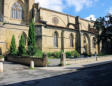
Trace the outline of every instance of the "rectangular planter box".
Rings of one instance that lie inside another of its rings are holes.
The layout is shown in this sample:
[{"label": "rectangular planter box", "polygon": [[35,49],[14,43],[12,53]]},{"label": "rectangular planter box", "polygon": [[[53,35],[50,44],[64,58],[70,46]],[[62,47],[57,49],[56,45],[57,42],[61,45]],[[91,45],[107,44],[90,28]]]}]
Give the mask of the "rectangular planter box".
[{"label": "rectangular planter box", "polygon": [[8,61],[18,63],[26,65],[30,65],[30,62],[33,61],[34,61],[34,65],[39,67],[43,67],[47,66],[47,58],[35,58],[27,56],[7,56],[7,59]]},{"label": "rectangular planter box", "polygon": [[0,62],[4,62],[4,56],[0,55]]},{"label": "rectangular planter box", "polygon": [[4,62],[4,58],[0,58],[0,62]]}]

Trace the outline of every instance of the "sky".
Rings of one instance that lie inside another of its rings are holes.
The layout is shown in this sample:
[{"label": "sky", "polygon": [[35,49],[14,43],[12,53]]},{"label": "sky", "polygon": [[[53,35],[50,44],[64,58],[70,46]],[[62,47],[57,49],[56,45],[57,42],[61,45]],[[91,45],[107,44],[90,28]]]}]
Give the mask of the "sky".
[{"label": "sky", "polygon": [[96,20],[96,18],[103,17],[107,15],[109,13],[111,13],[112,15],[112,1],[110,0],[35,0],[35,3],[39,2],[41,7],[47,8],[53,10],[54,10],[68,14],[75,16],[80,16],[80,17],[88,20],[93,19],[91,20]]}]

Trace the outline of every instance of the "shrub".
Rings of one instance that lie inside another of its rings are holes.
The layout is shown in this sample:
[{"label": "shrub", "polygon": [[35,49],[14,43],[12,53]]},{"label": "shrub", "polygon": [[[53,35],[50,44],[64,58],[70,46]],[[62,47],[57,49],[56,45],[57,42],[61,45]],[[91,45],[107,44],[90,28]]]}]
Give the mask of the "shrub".
[{"label": "shrub", "polygon": [[18,54],[19,56],[23,56],[26,55],[26,51],[25,46],[26,44],[24,34],[23,35],[22,33],[21,38],[19,41]]},{"label": "shrub", "polygon": [[75,49],[74,53],[74,57],[80,57],[80,55]]},{"label": "shrub", "polygon": [[61,58],[61,52],[56,52],[55,55],[56,58]]},{"label": "shrub", "polygon": [[[92,55],[89,54],[85,52],[86,53],[81,54],[85,56],[83,57],[89,57],[87,56],[91,57]],[[93,55],[94,57],[94,54]]]},{"label": "shrub", "polygon": [[0,54],[0,59],[5,57],[1,55]]},{"label": "shrub", "polygon": [[105,56],[107,54],[101,53],[99,53],[98,56]]},{"label": "shrub", "polygon": [[61,52],[51,52],[47,53],[48,57],[59,58],[61,57]]},{"label": "shrub", "polygon": [[12,37],[10,49],[9,54],[12,55],[16,55],[17,53],[15,40],[15,36],[13,35]]},{"label": "shrub", "polygon": [[70,51],[66,52],[66,57],[69,58],[73,58],[80,57],[80,55],[76,50],[74,51]]},{"label": "shrub", "polygon": [[30,24],[29,28],[28,37],[28,54],[33,56],[34,54],[35,56],[36,50],[36,41],[35,30],[35,26],[33,20]]},{"label": "shrub", "polygon": [[37,49],[36,48],[36,52],[34,56],[41,58],[43,54],[43,52],[41,50]]},{"label": "shrub", "polygon": [[49,52],[47,53],[48,57],[52,57],[53,55],[53,53],[51,52]]},{"label": "shrub", "polygon": [[68,58],[72,58],[72,53],[70,52],[66,52],[66,57]]}]

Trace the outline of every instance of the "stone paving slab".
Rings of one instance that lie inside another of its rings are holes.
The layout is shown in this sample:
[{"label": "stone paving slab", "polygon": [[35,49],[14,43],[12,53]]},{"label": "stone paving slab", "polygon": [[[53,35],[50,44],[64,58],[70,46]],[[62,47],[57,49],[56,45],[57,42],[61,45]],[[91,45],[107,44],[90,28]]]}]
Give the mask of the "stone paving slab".
[{"label": "stone paving slab", "polygon": [[[87,58],[87,59],[85,57],[83,62],[82,59],[80,62],[80,59],[77,63],[75,59],[73,60],[74,59],[68,61],[72,61],[68,63],[67,64],[69,65],[67,65],[63,67],[44,67],[39,69],[51,70],[58,71],[62,71],[66,70],[64,71],[68,70],[72,70],[76,71],[76,70],[85,68],[99,65],[110,63],[112,62],[112,56],[105,56],[107,57],[103,56],[102,57],[98,57],[98,58],[97,62],[94,56],[93,58]],[[89,59],[90,60],[86,60],[88,59]],[[69,64],[69,63],[70,63],[71,64]]]},{"label": "stone paving slab", "polygon": [[[112,63],[112,56],[109,56],[109,57],[105,59],[104,57],[103,59],[96,61],[90,62],[86,62],[68,65],[64,67],[37,67],[33,70],[29,69],[29,67],[18,64],[16,64],[9,62],[5,62],[4,65],[4,72],[2,73],[0,73],[0,86],[9,85],[7,84],[12,84],[25,81],[34,80],[36,79],[37,80],[41,79],[55,76],[69,73],[77,71],[77,70],[89,67],[93,67],[93,66],[105,64],[110,63]],[[32,83],[34,82],[29,82]]]},{"label": "stone paving slab", "polygon": [[37,79],[38,80],[39,79],[46,78],[59,75],[66,73],[68,73],[71,71],[64,71],[58,72],[51,70],[45,70],[41,69],[38,67],[37,67],[33,70],[26,66],[18,64],[16,64],[9,62],[5,62],[4,65],[4,72],[2,73],[0,73],[0,86],[8,85],[9,84],[21,82],[26,81]]}]

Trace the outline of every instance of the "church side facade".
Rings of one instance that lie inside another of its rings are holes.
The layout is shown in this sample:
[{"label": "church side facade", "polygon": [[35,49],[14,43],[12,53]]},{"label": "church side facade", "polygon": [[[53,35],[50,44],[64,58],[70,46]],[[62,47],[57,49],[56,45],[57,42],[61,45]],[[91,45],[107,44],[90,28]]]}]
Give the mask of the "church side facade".
[{"label": "church side facade", "polygon": [[17,48],[18,46],[19,40],[22,33],[24,33],[26,40],[27,40],[28,35],[29,23],[33,18],[35,23],[36,38],[37,42],[36,43],[38,48],[42,50],[44,52],[53,52],[62,51],[62,50],[66,52],[67,51],[71,51],[76,50],[81,53],[85,53],[85,52],[89,54],[94,54],[96,51],[98,54],[98,45],[96,44],[97,38],[96,39],[97,33],[94,27],[94,22],[92,21],[85,20],[81,18],[78,16],[73,16],[55,11],[40,7],[39,4],[35,4],[34,1],[34,0],[0,0],[0,48],[3,54],[5,54],[9,51],[10,47],[11,41],[12,36],[15,35],[16,42]]}]

